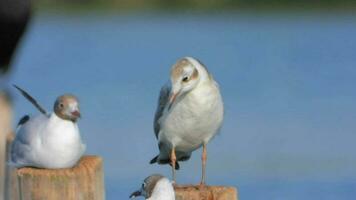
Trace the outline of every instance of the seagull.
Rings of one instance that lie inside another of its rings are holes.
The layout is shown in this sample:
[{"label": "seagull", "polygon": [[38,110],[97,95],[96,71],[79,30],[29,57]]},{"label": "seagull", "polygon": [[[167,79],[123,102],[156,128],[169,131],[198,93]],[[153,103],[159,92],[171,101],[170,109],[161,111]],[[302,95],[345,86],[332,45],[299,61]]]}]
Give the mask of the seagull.
[{"label": "seagull", "polygon": [[189,159],[193,151],[203,146],[202,157],[202,173],[200,185],[205,186],[205,177],[207,154],[207,143],[218,133],[223,121],[224,110],[222,98],[219,91],[219,87],[205,66],[199,61],[191,57],[186,57],[181,59],[172,67],[170,75],[170,83],[165,84],[162,88],[160,92],[157,108],[154,119],[154,129],[155,135],[158,141],[159,154],[150,161],[151,164],[155,163],[162,164],[171,164],[174,183],[176,179],[175,170],[180,168],[178,161],[185,161]]},{"label": "seagull", "polygon": [[130,196],[131,199],[141,196],[145,197],[146,200],[175,200],[175,195],[173,187],[171,182],[165,177],[161,175],[157,174],[153,174],[145,179],[141,187],[138,191],[132,193]]},{"label": "seagull", "polygon": [[48,113],[38,104],[36,100],[25,91],[14,84],[14,87],[20,91],[41,113],[35,117],[25,116],[19,121],[17,134],[12,144],[11,151],[11,159],[10,164],[16,167],[31,167],[52,169],[71,168],[76,164],[83,154],[85,150],[85,146],[81,140],[79,129],[77,125],[77,121],[81,116],[79,110],[79,104],[77,99],[74,95],[66,94],[58,97],[54,104],[54,113]]}]

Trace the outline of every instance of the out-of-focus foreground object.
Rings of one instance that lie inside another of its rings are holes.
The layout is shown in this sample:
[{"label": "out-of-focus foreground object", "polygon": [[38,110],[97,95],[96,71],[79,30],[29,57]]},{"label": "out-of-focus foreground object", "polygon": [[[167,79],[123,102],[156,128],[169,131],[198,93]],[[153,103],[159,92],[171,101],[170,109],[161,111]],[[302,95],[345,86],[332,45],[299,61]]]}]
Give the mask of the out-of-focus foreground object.
[{"label": "out-of-focus foreground object", "polygon": [[0,0],[0,61],[0,74],[6,73],[9,70],[11,61],[18,43],[28,23],[30,17],[31,11],[31,0]]},{"label": "out-of-focus foreground object", "polygon": [[11,133],[10,132],[11,128],[10,129],[11,124],[11,120],[12,116],[10,103],[8,97],[6,93],[0,90],[0,200],[4,200],[5,187],[5,183],[4,185],[5,179],[5,170],[6,148],[6,136]]},{"label": "out-of-focus foreground object", "polygon": [[236,189],[237,188],[232,187],[218,186],[206,186],[202,187],[198,185],[196,186],[189,185],[185,186],[178,186],[180,185],[173,187],[175,188],[176,200],[195,200],[199,199],[218,200],[238,200],[238,193]]},{"label": "out-of-focus foreground object", "polygon": [[6,135],[10,133],[11,115],[11,109],[10,104],[8,100],[8,96],[3,90],[5,86],[3,79],[3,75],[9,71],[11,65],[11,60],[13,56],[18,43],[21,37],[24,32],[30,18],[31,12],[31,0],[0,0],[0,114],[1,112],[0,121],[0,200],[4,199],[5,191],[5,167]]},{"label": "out-of-focus foreground object", "polygon": [[67,169],[56,169],[58,170],[45,169],[29,168],[13,169],[11,176],[11,193],[10,195],[12,200],[19,200],[23,199],[30,200],[46,199],[53,200],[104,200],[105,198],[103,163],[102,159],[97,156],[84,156],[75,167]]},{"label": "out-of-focus foreground object", "polygon": [[11,117],[11,109],[9,99],[7,94],[3,91],[4,87],[3,75],[5,75],[9,70],[11,65],[11,61],[13,57],[15,50],[20,39],[24,32],[30,18],[31,12],[31,0],[0,0],[0,200],[4,200],[5,190],[5,163],[6,136],[10,133]]}]

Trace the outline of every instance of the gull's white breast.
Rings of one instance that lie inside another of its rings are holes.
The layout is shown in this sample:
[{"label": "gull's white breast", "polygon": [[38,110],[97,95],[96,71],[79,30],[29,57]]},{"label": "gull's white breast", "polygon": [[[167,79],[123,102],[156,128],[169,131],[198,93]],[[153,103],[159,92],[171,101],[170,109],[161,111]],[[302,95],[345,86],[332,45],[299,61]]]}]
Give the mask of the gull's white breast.
[{"label": "gull's white breast", "polygon": [[216,134],[221,126],[223,118],[223,102],[217,85],[213,80],[208,82],[204,82],[188,93],[176,102],[170,112],[166,110],[161,120],[162,128],[158,140],[167,142],[176,147],[176,151],[187,152],[191,152],[200,147],[204,143],[208,143],[211,138]]},{"label": "gull's white breast", "polygon": [[[41,115],[32,119],[23,125],[19,131],[14,142],[12,153],[13,160],[18,160],[20,165],[28,166],[32,166],[44,168],[66,168],[73,167],[84,153],[85,147],[82,143],[80,136],[79,130],[76,123],[59,118],[53,113],[48,119],[45,115]],[[27,150],[27,152],[23,151]]]}]

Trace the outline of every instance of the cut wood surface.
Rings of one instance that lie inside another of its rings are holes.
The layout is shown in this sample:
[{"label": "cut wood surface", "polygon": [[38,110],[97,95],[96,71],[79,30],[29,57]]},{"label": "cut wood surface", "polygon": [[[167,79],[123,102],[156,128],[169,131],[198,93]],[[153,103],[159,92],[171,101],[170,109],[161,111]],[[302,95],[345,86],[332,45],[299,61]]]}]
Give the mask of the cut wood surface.
[{"label": "cut wood surface", "polygon": [[12,180],[11,199],[14,200],[65,200],[105,200],[105,191],[104,187],[102,159],[97,156],[84,156],[75,167],[68,169],[62,169],[54,170],[46,169],[28,168],[14,169],[12,173]]},{"label": "cut wood surface", "polygon": [[183,185],[181,186],[177,185],[176,187],[175,185],[176,200],[238,200],[238,196],[236,188],[232,187],[220,186],[208,186],[202,187],[194,185]]}]

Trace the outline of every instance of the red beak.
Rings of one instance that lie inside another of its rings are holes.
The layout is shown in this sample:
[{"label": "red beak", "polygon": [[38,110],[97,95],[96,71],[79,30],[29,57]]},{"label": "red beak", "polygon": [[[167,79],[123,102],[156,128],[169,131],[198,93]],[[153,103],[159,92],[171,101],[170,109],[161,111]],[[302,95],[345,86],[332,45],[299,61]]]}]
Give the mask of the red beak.
[{"label": "red beak", "polygon": [[79,111],[77,110],[70,113],[77,118],[81,118],[81,115]]}]

